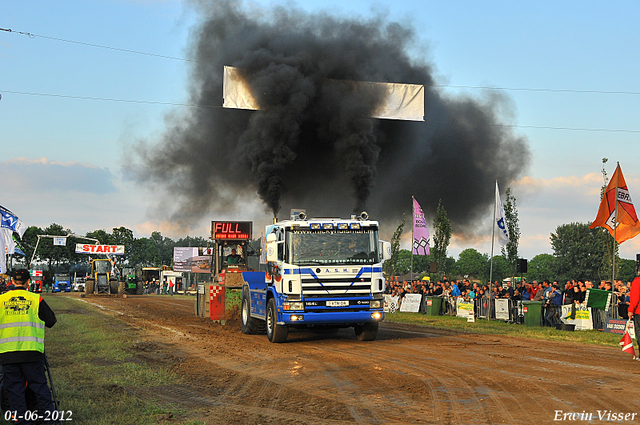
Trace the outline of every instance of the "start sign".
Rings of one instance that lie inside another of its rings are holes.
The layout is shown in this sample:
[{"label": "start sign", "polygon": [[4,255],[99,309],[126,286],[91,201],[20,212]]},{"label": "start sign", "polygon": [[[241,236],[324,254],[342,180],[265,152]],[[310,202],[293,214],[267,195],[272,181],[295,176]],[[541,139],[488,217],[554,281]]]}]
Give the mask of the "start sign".
[{"label": "start sign", "polygon": [[76,244],[76,253],[93,254],[103,254],[124,255],[125,251],[125,245],[102,245],[80,244]]}]

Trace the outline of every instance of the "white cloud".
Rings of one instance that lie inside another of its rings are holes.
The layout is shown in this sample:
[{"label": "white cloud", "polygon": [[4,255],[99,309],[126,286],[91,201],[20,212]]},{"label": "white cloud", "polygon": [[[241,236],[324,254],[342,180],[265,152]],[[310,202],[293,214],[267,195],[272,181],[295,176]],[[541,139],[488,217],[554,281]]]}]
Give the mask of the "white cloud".
[{"label": "white cloud", "polygon": [[35,159],[20,157],[0,163],[0,173],[3,177],[3,185],[14,191],[43,191],[59,193],[76,192],[99,194],[113,193],[117,190],[113,183],[115,177],[107,168],[100,168],[87,164],[72,162],[66,163],[51,161],[46,158]]}]

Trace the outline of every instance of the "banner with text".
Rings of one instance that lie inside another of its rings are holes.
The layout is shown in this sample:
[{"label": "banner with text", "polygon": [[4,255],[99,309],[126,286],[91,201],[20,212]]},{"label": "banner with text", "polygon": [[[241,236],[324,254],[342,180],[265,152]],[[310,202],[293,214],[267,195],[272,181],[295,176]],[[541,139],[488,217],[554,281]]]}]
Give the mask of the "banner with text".
[{"label": "banner with text", "polygon": [[575,324],[575,330],[589,330],[593,329],[593,326],[591,314],[591,308],[587,307],[585,302],[574,307],[573,305],[563,305],[561,319],[564,324]]},{"label": "banner with text", "polygon": [[400,312],[412,312],[417,313],[419,312],[422,295],[420,294],[406,294],[402,300],[400,308]]},{"label": "banner with text", "polygon": [[80,244],[76,244],[76,253],[91,254],[101,254],[124,255],[125,253],[125,245],[102,245]]}]

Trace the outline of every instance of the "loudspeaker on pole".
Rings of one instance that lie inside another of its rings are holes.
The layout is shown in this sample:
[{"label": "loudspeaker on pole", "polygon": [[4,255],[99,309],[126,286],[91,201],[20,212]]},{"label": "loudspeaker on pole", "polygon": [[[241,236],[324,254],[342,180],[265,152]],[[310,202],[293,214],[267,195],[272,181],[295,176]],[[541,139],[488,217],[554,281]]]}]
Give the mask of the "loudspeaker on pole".
[{"label": "loudspeaker on pole", "polygon": [[516,262],[516,272],[519,273],[527,273],[527,260],[525,259],[517,259]]}]

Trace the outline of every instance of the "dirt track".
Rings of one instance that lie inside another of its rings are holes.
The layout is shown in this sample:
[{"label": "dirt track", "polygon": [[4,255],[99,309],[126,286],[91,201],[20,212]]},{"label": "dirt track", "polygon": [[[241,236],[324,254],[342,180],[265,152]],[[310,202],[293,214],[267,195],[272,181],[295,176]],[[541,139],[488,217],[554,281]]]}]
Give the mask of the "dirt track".
[{"label": "dirt track", "polygon": [[[618,423],[640,423],[640,362],[634,362],[617,347],[604,347],[497,336],[470,335],[383,323],[376,342],[359,342],[352,329],[344,329],[333,335],[307,332],[291,332],[285,344],[270,344],[265,335],[243,335],[236,320],[224,326],[194,316],[194,300],[167,296],[131,296],[127,298],[85,298],[107,314],[126,317],[128,322],[147,331],[148,338],[136,347],[150,362],[170,361],[190,385],[158,389],[152,394],[132,390],[139,399],[163,398],[193,413],[188,417],[214,424],[336,424],[340,423],[379,424],[435,423],[442,424],[545,424],[571,412],[593,414],[592,423],[611,423],[599,419],[598,410],[629,414],[637,413],[633,419]],[[589,423],[578,418],[572,422]]]}]

